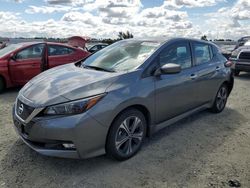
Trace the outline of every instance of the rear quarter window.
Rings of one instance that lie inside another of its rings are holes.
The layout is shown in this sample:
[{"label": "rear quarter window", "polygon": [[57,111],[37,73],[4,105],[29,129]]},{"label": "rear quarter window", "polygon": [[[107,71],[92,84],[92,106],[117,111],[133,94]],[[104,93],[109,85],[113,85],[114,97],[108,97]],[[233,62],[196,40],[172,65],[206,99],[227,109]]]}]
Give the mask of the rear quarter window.
[{"label": "rear quarter window", "polygon": [[213,46],[211,46],[213,54],[213,55],[218,62],[218,60],[221,61],[226,62],[227,60],[227,59],[222,53],[221,49],[217,47]]}]

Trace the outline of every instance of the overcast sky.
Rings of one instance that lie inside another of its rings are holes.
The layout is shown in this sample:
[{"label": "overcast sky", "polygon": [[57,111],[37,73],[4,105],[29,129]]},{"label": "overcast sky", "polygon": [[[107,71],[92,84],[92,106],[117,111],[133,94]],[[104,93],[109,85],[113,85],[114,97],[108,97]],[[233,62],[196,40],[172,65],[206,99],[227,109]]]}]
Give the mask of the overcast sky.
[{"label": "overcast sky", "polygon": [[129,30],[135,37],[154,36],[171,36],[196,37],[200,38],[201,35],[206,34],[210,39],[219,38],[229,38],[236,39],[242,36],[250,35],[250,0],[153,0],[0,0],[0,36],[5,37],[68,37],[74,35],[88,36],[95,38],[116,38],[119,31],[125,31]]}]

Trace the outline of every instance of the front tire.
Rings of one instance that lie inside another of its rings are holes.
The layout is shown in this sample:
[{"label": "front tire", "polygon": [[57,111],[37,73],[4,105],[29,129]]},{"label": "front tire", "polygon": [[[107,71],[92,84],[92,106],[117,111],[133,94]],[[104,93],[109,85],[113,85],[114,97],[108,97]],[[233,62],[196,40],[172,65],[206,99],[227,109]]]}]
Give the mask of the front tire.
[{"label": "front tire", "polygon": [[216,95],[216,97],[213,105],[211,109],[210,108],[211,112],[215,113],[219,113],[223,111],[226,105],[228,96],[229,96],[229,92],[228,88],[226,84],[223,84],[219,89]]},{"label": "front tire", "polygon": [[120,161],[128,159],[135,155],[141,148],[142,145],[146,134],[146,128],[147,123],[143,113],[136,109],[132,108],[123,112],[116,118],[111,127],[107,138],[106,149],[107,154],[113,158]]}]

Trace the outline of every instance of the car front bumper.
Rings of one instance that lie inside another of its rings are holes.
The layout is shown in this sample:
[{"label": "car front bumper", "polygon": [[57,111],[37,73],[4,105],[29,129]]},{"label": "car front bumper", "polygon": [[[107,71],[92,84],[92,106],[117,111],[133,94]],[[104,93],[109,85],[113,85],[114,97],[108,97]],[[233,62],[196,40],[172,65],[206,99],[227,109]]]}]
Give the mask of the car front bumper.
[{"label": "car front bumper", "polygon": [[[15,129],[18,134],[24,142],[31,148],[37,152],[44,155],[57,157],[70,158],[87,158],[105,154],[105,147],[106,137],[108,132],[108,128],[104,126],[88,114],[87,113],[69,116],[47,117],[43,117],[33,118],[30,122],[26,124],[22,122],[16,114],[13,107],[13,120]],[[63,144],[69,144],[67,143],[74,144],[75,148],[67,148],[63,147]]]}]

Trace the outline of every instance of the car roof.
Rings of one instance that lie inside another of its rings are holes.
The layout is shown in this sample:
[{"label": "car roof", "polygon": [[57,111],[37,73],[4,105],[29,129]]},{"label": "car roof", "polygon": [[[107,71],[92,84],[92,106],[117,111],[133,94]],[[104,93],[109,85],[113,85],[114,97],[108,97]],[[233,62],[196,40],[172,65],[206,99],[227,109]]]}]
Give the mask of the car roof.
[{"label": "car roof", "polygon": [[237,41],[239,42],[242,42],[246,40],[249,40],[250,38],[250,36],[245,36],[241,38]]},{"label": "car roof", "polygon": [[69,47],[74,48],[74,47],[69,45],[66,43],[51,42],[23,42],[19,43],[16,43],[22,47],[30,46],[33,45],[37,44],[41,44],[45,43],[51,45],[60,45]]},{"label": "car roof", "polygon": [[138,38],[126,39],[129,40],[139,41],[152,42],[158,42],[162,44],[169,42],[175,42],[188,41],[197,42],[206,43],[212,45],[216,47],[218,47],[217,45],[209,41],[202,40],[198,39],[191,38],[177,37],[173,38],[161,37],[152,37],[148,38]]},{"label": "car roof", "polygon": [[18,43],[12,43],[14,44],[10,43],[8,44],[10,45],[20,45],[20,47],[24,47],[36,44],[45,43],[43,42],[22,42]]}]

